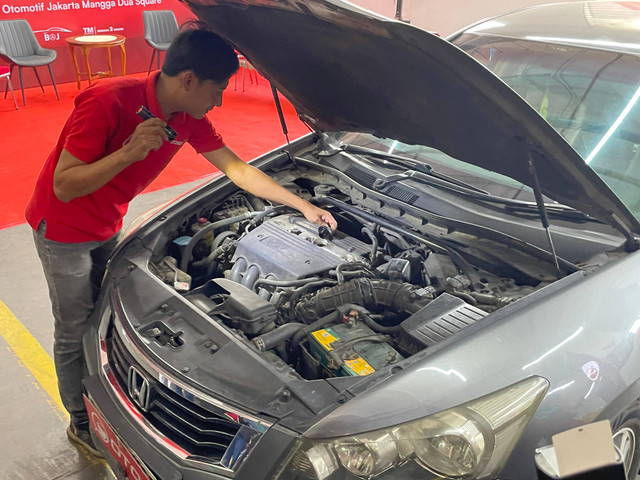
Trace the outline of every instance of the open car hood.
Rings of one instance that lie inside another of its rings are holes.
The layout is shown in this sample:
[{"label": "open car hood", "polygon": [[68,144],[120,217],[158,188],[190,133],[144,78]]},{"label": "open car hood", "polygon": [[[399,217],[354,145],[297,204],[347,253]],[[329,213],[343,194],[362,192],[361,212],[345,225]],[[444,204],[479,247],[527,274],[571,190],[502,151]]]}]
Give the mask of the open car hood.
[{"label": "open car hood", "polygon": [[511,177],[530,186],[535,185],[528,163],[532,159],[545,195],[610,224],[628,236],[640,233],[640,224],[609,188],[553,128],[532,108],[489,70],[447,41],[418,28],[374,14],[341,0],[184,0],[193,12],[239,51],[294,105],[302,119],[321,131],[352,131],[367,132],[409,143],[434,147],[456,158]]}]

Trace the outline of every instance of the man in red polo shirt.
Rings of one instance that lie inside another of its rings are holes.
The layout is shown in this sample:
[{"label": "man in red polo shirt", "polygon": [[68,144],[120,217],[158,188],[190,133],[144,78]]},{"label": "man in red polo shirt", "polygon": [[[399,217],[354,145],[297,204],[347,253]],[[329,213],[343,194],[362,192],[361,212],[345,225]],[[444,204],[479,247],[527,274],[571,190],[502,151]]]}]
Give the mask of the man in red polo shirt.
[{"label": "man in red polo shirt", "polygon": [[[129,202],[159,174],[186,141],[242,189],[264,198],[296,208],[310,221],[336,229],[337,224],[330,213],[311,204],[282,187],[261,171],[245,163],[226,146],[207,118],[205,113],[222,104],[222,96],[230,78],[238,69],[237,55],[233,49],[214,33],[204,30],[191,29],[180,32],[167,52],[162,70],[144,80],[123,77],[103,80],[81,92],[75,100],[75,107],[65,125],[55,148],[46,161],[26,210],[26,218],[34,230],[34,238],[48,284],[54,319],[54,359],[61,398],[72,419],[66,432],[71,440],[84,446],[95,455],[101,455],[92,442],[82,395],[82,379],[85,371],[82,342],[109,256],[116,243]],[[142,121],[136,112],[142,104],[156,117]],[[179,134],[170,142],[165,129],[167,125]]]}]

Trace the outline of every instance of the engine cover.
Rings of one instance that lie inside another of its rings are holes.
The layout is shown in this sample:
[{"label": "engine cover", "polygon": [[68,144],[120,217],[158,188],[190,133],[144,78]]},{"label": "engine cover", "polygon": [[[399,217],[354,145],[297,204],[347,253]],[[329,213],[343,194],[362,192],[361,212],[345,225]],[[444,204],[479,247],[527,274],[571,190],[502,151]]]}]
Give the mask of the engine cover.
[{"label": "engine cover", "polygon": [[299,216],[293,215],[281,215],[267,221],[247,234],[239,241],[233,260],[242,273],[254,264],[259,268],[261,275],[280,280],[294,280],[318,274],[332,269],[345,262],[360,262],[365,260],[361,256],[370,251],[370,246],[339,231],[334,232],[332,239],[322,239],[318,233],[318,226]]}]

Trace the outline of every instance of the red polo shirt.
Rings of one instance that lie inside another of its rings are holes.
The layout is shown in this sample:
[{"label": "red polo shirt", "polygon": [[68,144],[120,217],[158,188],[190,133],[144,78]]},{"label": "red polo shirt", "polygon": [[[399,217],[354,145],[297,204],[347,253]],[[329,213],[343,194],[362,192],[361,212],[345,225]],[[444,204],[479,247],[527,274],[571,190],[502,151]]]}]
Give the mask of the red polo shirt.
[{"label": "red polo shirt", "polygon": [[[46,220],[46,238],[59,242],[72,243],[108,239],[120,230],[129,202],[155,179],[186,141],[199,153],[213,151],[225,145],[207,118],[195,119],[185,113],[173,114],[169,120],[163,118],[156,94],[155,86],[159,71],[145,79],[121,77],[103,80],[82,91],[75,99],[75,107],[64,127],[55,148],[49,156],[38,178],[34,192],[26,208],[26,220],[36,230],[42,221]],[[87,163],[93,163],[121,148],[142,120],[136,113],[136,109],[143,104],[156,116],[166,121],[179,134],[172,143],[165,141],[159,150],[150,152],[144,160],[131,164],[101,188],[91,194],[77,198],[67,203],[61,202],[53,193],[53,174],[62,150],[66,149],[75,157]]]}]

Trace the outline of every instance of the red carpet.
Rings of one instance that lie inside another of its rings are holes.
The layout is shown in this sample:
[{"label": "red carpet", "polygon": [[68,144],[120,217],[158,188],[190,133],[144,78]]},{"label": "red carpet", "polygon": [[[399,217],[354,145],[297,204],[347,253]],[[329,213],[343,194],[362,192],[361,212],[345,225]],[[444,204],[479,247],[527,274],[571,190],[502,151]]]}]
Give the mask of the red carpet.
[{"label": "red carpet", "polygon": [[[46,86],[44,95],[39,87],[26,90],[27,105],[23,108],[18,80],[13,83],[19,107],[16,111],[9,94],[5,100],[0,95],[0,137],[3,143],[0,164],[0,193],[2,200],[0,211],[0,229],[25,222],[23,213],[42,165],[55,144],[59,133],[73,106],[73,100],[78,92],[75,83],[58,85],[60,101],[56,99],[52,86]],[[229,146],[244,160],[248,160],[287,142],[282,132],[269,85],[265,79],[259,78],[259,85],[250,84],[247,74],[245,91],[242,92],[242,76],[238,74],[238,90],[234,92],[234,78],[226,90],[222,107],[209,113],[210,118]],[[148,188],[146,192],[184,183],[209,175],[213,170],[211,165],[202,157],[196,154],[190,146],[185,145],[170,164]],[[281,98],[291,141],[309,131],[297,118],[294,110],[286,100]],[[0,82],[0,87],[4,87],[4,82]],[[143,77],[147,74],[134,74]]]}]

